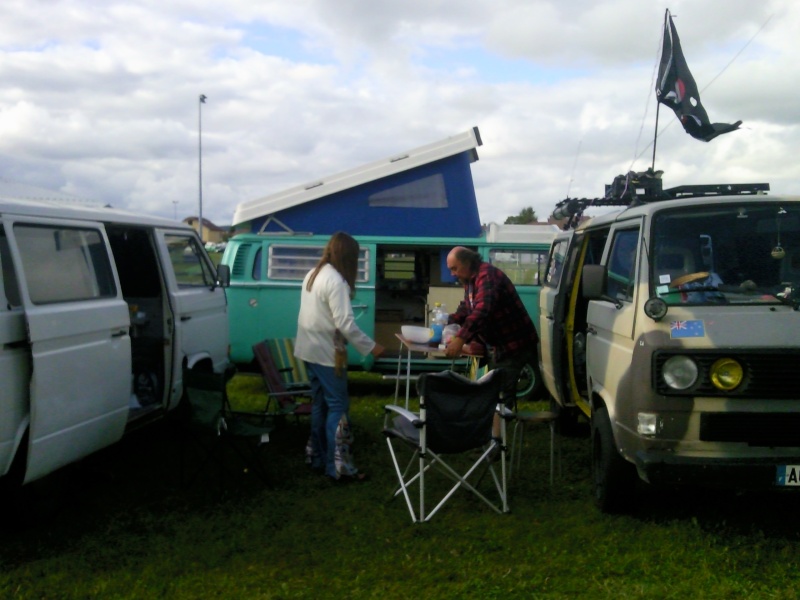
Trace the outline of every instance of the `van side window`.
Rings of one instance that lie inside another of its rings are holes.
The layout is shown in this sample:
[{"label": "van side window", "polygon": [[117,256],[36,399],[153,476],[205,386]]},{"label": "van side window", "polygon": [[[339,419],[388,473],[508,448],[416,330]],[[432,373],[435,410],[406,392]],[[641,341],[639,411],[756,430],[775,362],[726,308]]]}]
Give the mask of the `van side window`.
[{"label": "van side window", "polygon": [[504,250],[490,249],[489,254],[489,262],[503,271],[515,285],[531,285],[536,286],[541,285],[541,275],[547,260],[546,253],[541,251],[517,250]]},{"label": "van side window", "polygon": [[552,248],[547,268],[544,284],[550,287],[558,287],[562,273],[568,247],[569,239],[563,239],[554,244]]},{"label": "van side window", "polygon": [[164,238],[167,245],[176,280],[179,287],[194,287],[201,286],[210,287],[214,285],[216,278],[201,249],[195,237],[190,235],[167,234]]},{"label": "van side window", "polygon": [[635,272],[637,245],[639,234],[639,228],[634,229],[628,229],[616,232],[608,261],[607,295],[613,298],[626,301],[632,301],[635,281]]},{"label": "van side window", "polygon": [[10,253],[8,242],[5,232],[0,223],[0,272],[2,275],[3,286],[8,310],[21,306],[18,284]]},{"label": "van side window", "polygon": [[[285,245],[271,244],[269,250],[267,279],[276,279],[303,280],[306,274],[314,268],[321,258],[324,246]],[[365,282],[369,281],[369,250],[362,247],[359,252],[358,267],[356,282]]]},{"label": "van side window", "polygon": [[92,229],[16,224],[13,230],[22,259],[22,265],[31,301],[36,304],[85,300],[113,297],[117,294],[109,258],[109,253],[99,230]]}]

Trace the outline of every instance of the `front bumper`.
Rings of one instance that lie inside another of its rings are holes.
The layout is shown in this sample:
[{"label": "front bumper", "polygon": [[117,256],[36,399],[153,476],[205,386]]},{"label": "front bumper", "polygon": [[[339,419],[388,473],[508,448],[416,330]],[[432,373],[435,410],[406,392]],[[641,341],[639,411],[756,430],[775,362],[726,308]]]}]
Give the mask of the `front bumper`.
[{"label": "front bumper", "polygon": [[784,486],[776,484],[779,465],[800,465],[800,455],[792,456],[747,458],[695,457],[676,456],[672,454],[657,452],[638,452],[635,456],[635,463],[641,478],[652,484],[669,486],[680,485],[697,485],[735,489],[779,489],[800,491],[800,486]]}]

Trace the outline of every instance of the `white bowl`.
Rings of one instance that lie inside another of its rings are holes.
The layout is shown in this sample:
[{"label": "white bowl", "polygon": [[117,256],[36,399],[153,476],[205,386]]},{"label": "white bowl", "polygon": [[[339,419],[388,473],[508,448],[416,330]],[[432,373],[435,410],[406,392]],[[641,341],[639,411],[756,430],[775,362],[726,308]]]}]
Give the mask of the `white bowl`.
[{"label": "white bowl", "polygon": [[401,328],[401,335],[407,340],[413,343],[421,344],[428,343],[433,336],[433,332],[431,328],[425,327],[407,325],[403,325]]}]

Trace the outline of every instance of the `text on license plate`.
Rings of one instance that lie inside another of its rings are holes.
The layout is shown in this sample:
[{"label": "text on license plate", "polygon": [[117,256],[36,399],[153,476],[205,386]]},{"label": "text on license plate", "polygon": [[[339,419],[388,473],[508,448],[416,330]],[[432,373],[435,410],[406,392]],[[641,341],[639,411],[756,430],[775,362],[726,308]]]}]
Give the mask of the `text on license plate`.
[{"label": "text on license plate", "polygon": [[776,481],[776,485],[781,486],[800,486],[800,465],[778,465],[777,468]]}]

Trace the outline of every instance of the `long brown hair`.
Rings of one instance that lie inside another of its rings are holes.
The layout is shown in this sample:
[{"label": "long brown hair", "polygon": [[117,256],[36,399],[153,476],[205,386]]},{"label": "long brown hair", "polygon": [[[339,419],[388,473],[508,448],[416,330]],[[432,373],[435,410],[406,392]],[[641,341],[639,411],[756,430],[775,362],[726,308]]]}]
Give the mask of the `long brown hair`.
[{"label": "long brown hair", "polygon": [[333,234],[326,246],[320,259],[308,281],[307,290],[311,292],[316,276],[324,265],[330,264],[338,271],[350,287],[351,295],[355,292],[355,282],[357,274],[359,251],[359,244],[354,238],[345,232],[340,231]]}]

